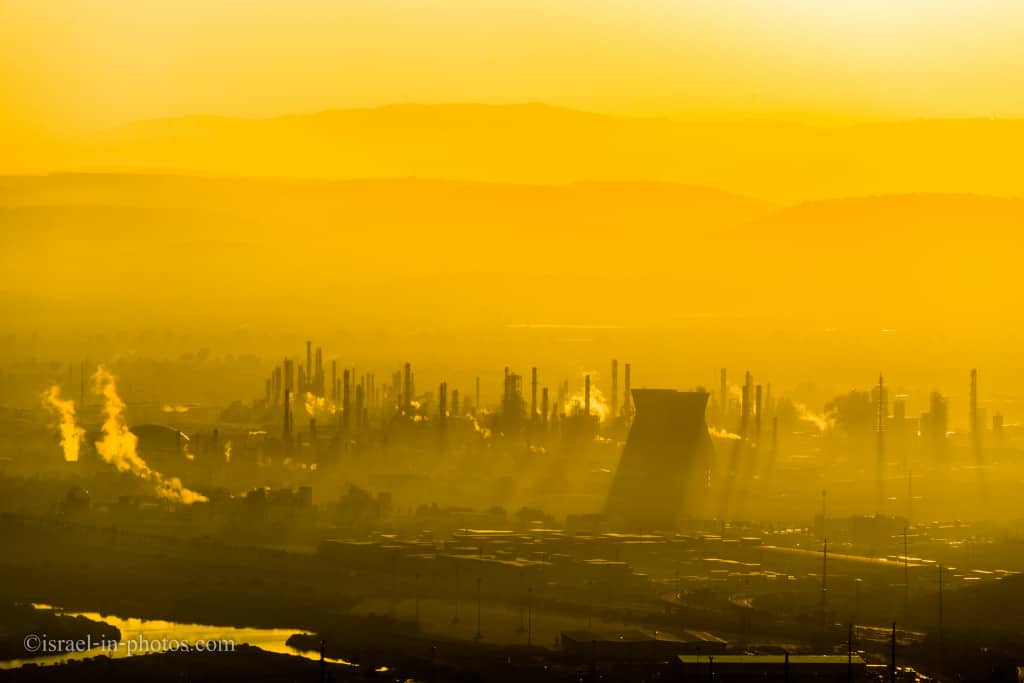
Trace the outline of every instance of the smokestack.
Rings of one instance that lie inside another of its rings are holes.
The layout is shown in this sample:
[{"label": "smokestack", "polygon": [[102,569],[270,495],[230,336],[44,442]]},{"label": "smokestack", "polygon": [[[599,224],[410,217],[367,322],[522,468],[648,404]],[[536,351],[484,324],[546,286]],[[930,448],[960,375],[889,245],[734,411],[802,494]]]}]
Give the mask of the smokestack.
[{"label": "smokestack", "polygon": [[720,417],[723,423],[728,414],[729,400],[727,382],[727,372],[726,368],[721,368],[720,373],[720,385],[719,400]]},{"label": "smokestack", "polygon": [[538,379],[537,368],[532,366],[531,371],[531,398],[530,419],[531,423],[536,421],[537,417],[537,399]]},{"label": "smokestack", "polygon": [[351,424],[350,416],[351,412],[350,393],[350,370],[346,368],[343,372],[342,397],[342,407],[343,413],[342,418],[344,431],[348,432],[350,428]]},{"label": "smokestack", "polygon": [[631,417],[632,413],[631,377],[631,364],[626,362],[624,370],[624,395],[622,411],[623,416],[627,418],[627,420]]},{"label": "smokestack", "polygon": [[376,410],[377,404],[377,389],[375,377],[375,374],[368,374],[368,388],[367,403],[368,413]]},{"label": "smokestack", "polygon": [[438,417],[439,444],[442,451],[446,450],[447,444],[448,410],[447,383],[442,381],[439,386]]},{"label": "smokestack", "polygon": [[758,383],[755,390],[755,422],[754,435],[756,446],[760,449],[762,416],[763,405],[762,400],[762,386]]},{"label": "smokestack", "polygon": [[331,400],[337,404],[339,397],[337,394],[337,361],[332,359],[331,366]]},{"label": "smokestack", "polygon": [[306,345],[306,363],[305,368],[307,385],[300,386],[300,390],[305,391],[309,391],[308,383],[311,383],[311,378],[313,373],[312,368],[312,350],[311,341],[307,340]]},{"label": "smokestack", "polygon": [[460,402],[458,389],[454,389],[452,393],[451,407],[450,412],[452,416],[459,417],[459,402]]},{"label": "smokestack", "polygon": [[503,414],[507,412],[510,399],[510,369],[507,365],[504,369],[503,391],[502,404],[502,412]]},{"label": "smokestack", "polygon": [[290,405],[291,391],[287,387],[284,391],[284,404],[283,427],[283,439],[287,447],[291,441],[291,411]]},{"label": "smokestack", "polygon": [[356,404],[355,408],[356,422],[356,426],[361,429],[364,425],[365,420],[364,409],[364,402],[365,398],[364,387],[362,383],[356,386]]},{"label": "smokestack", "polygon": [[315,361],[314,385],[316,395],[320,397],[324,397],[324,382],[325,378],[322,360],[322,348],[318,346],[316,350]]},{"label": "smokestack", "polygon": [[284,388],[286,392],[293,392],[295,389],[294,379],[295,381],[295,370],[293,361],[287,358],[285,358],[283,362],[284,372]]},{"label": "smokestack", "polygon": [[402,403],[403,407],[407,412],[411,409],[412,397],[412,376],[411,363],[407,362],[404,365],[403,399]]},{"label": "smokestack", "polygon": [[547,426],[549,414],[549,398],[548,387],[543,387],[542,394],[541,420],[542,426],[546,428]]},{"label": "smokestack", "polygon": [[585,384],[584,407],[584,414],[589,420],[590,412],[590,405],[591,383],[591,379],[589,374],[585,376]]},{"label": "smokestack", "polygon": [[753,379],[750,372],[746,370],[743,388],[741,411],[741,415],[742,423],[745,427],[749,425],[749,420],[751,416],[751,402],[753,398]]},{"label": "smokestack", "polygon": [[970,424],[970,431],[975,448],[980,445],[981,430],[981,426],[979,422],[978,403],[977,370],[971,368],[970,375],[969,416]]},{"label": "smokestack", "polygon": [[612,418],[616,417],[618,414],[618,362],[616,359],[612,359],[611,364],[611,370],[612,374],[611,379],[611,399],[610,414]]}]

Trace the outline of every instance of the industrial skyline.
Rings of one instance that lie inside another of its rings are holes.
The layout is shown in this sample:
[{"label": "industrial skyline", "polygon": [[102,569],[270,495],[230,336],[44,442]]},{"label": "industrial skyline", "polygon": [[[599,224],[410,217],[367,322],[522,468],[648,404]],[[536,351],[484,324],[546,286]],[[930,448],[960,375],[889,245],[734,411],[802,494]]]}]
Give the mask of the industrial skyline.
[{"label": "industrial skyline", "polygon": [[1024,670],[1024,378],[1022,317],[1024,96],[1015,79],[1024,61],[1024,4],[990,0],[533,1],[391,0],[0,0],[0,683],[191,681],[454,683],[1021,683]]}]

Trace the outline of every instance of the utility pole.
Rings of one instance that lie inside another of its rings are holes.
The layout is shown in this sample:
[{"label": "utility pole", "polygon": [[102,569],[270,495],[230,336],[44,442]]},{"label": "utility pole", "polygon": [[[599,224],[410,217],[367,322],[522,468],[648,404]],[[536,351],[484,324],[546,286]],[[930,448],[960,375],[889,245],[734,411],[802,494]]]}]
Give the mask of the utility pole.
[{"label": "utility pole", "polygon": [[532,646],[532,586],[528,586],[527,591],[528,602],[527,603],[528,610],[527,631],[527,644]]},{"label": "utility pole", "polygon": [[820,617],[821,635],[822,647],[826,642],[826,627],[827,621],[826,617],[827,599],[827,549],[828,541],[826,537],[823,542],[823,559],[821,589],[821,612]]},{"label": "utility pole", "polygon": [[481,591],[482,581],[482,577],[477,577],[476,581],[477,583],[477,630],[475,636],[475,640],[480,641],[483,637],[481,629],[481,599],[482,595]]},{"label": "utility pole", "polygon": [[896,623],[892,622],[891,641],[890,666],[890,683],[896,683]]},{"label": "utility pole", "polygon": [[852,681],[852,665],[853,643],[853,625],[851,622],[848,626],[848,662],[847,677],[848,681]]},{"label": "utility pole", "polygon": [[943,572],[943,566],[940,562],[938,565],[938,577],[939,581],[938,586],[938,640],[940,652],[942,651],[943,641]]},{"label": "utility pole", "polygon": [[451,623],[454,625],[460,623],[459,608],[460,599],[459,588],[459,561],[455,560],[455,596],[454,615]]},{"label": "utility pole", "polygon": [[906,620],[907,613],[909,606],[909,569],[908,546],[908,541],[907,526],[905,523],[903,535],[904,545],[904,617]]}]

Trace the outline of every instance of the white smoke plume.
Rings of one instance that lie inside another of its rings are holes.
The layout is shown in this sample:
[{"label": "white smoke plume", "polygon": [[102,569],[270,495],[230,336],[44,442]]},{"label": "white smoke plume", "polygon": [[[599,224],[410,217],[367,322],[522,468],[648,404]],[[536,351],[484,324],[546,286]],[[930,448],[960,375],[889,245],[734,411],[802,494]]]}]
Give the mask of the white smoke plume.
[{"label": "white smoke plume", "polygon": [[44,403],[59,417],[59,427],[64,458],[68,462],[77,462],[79,458],[80,447],[86,432],[76,424],[76,414],[74,401],[70,399],[60,399],[60,387],[54,383],[43,395]]},{"label": "white smoke plume", "polygon": [[305,392],[305,402],[304,406],[307,413],[310,417],[315,417],[319,414],[328,414],[332,415],[336,414],[338,409],[334,402],[324,397],[317,396],[310,392]]},{"label": "white smoke plume", "polygon": [[741,440],[741,436],[724,429],[716,428],[718,427],[709,426],[709,432],[712,437],[730,440]]},{"label": "white smoke plume", "polygon": [[597,415],[600,422],[606,421],[610,416],[610,405],[595,382],[600,375],[596,372],[582,372],[581,377],[581,384],[575,392],[568,396],[562,406],[563,414],[573,414],[577,408],[582,411],[586,401],[585,378],[588,373],[591,377],[590,400],[590,412]]},{"label": "white smoke plume", "polygon": [[167,478],[149,467],[137,453],[137,437],[128,428],[124,419],[124,412],[126,405],[117,392],[116,379],[101,365],[92,376],[96,393],[104,399],[103,411],[104,419],[101,429],[103,438],[95,443],[97,451],[104,461],[114,465],[119,471],[132,473],[136,477],[153,483],[159,496],[166,499],[187,504],[208,501],[205,496],[184,487],[179,479],[175,477]]},{"label": "white smoke plume", "polygon": [[798,402],[794,402],[793,404],[798,416],[802,421],[809,422],[815,425],[820,432],[824,432],[828,431],[834,427],[834,420],[824,415],[811,411],[805,404]]}]

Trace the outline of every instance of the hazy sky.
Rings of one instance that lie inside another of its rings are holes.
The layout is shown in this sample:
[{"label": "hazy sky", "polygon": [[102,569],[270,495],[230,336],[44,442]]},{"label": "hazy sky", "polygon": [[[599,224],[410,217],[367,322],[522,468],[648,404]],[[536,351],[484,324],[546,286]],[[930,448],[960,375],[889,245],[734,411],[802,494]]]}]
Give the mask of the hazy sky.
[{"label": "hazy sky", "polygon": [[254,116],[399,102],[538,101],[608,112],[706,117],[765,116],[815,118],[979,116],[1024,116],[1024,3],[1014,0],[264,0],[0,0],[0,122],[8,131],[33,127],[60,131],[105,126],[136,119],[195,113]]}]

